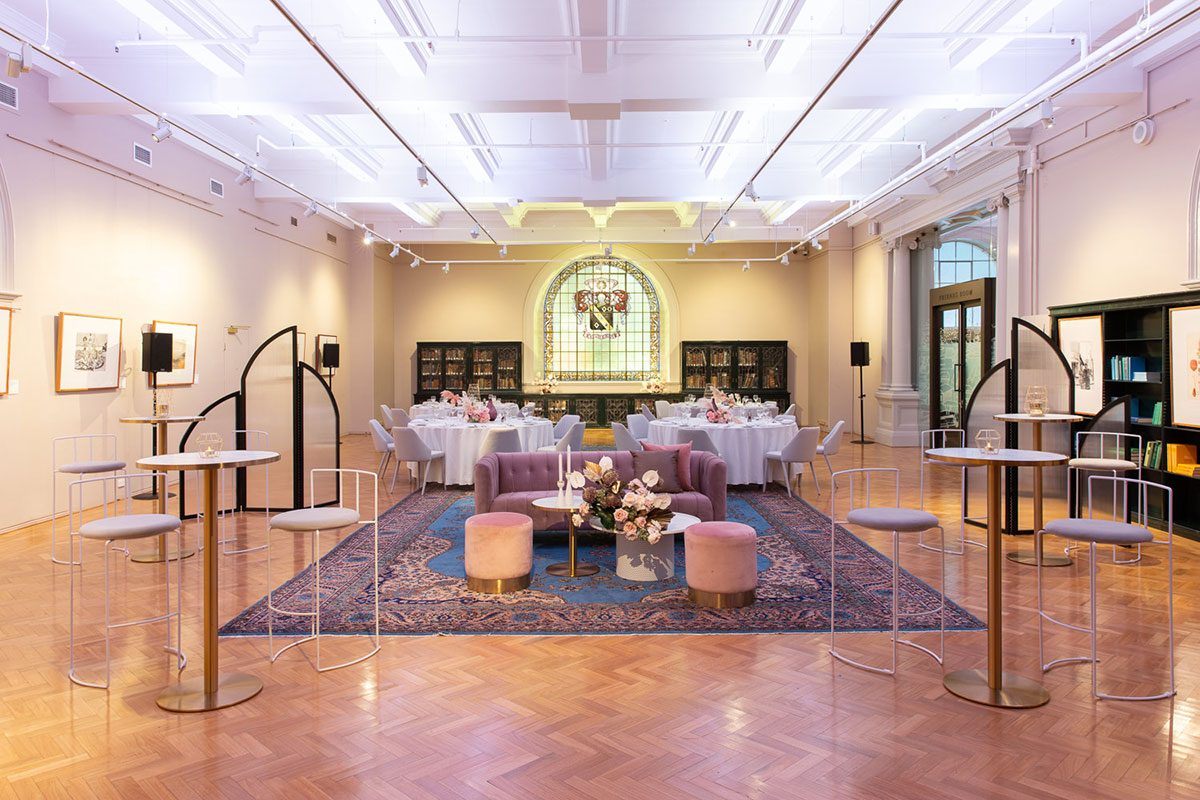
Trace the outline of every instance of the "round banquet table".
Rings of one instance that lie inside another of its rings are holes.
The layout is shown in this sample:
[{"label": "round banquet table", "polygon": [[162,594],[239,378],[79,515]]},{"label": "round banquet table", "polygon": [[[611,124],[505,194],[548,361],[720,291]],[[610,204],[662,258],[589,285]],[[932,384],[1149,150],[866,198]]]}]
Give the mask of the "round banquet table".
[{"label": "round banquet table", "polygon": [[[729,407],[731,412],[734,416],[739,416],[743,418],[751,418],[760,410],[764,410],[772,417],[779,413],[776,401],[766,401],[761,403],[746,403],[742,405]],[[690,416],[702,415],[712,407],[708,400],[698,401],[670,403],[674,416],[686,418]]]},{"label": "round banquet table", "polygon": [[945,688],[952,693],[967,700],[994,707],[1029,708],[1046,704],[1050,695],[1040,683],[1022,676],[1003,671],[1003,641],[1002,630],[1003,608],[1001,542],[1001,472],[1003,467],[1038,467],[1053,466],[1066,462],[1067,456],[1051,452],[1005,449],[982,454],[978,448],[931,448],[924,452],[931,460],[960,465],[987,467],[987,606],[988,654],[986,670],[966,669],[946,673],[943,681]]},{"label": "round banquet table", "polygon": [[517,430],[523,452],[534,452],[540,447],[554,444],[553,425],[549,420],[541,418],[529,419],[509,419],[503,422],[468,423],[455,419],[437,419],[419,418],[413,420],[409,425],[431,450],[439,450],[445,453],[445,460],[434,461],[429,468],[428,480],[449,485],[474,485],[474,469],[482,443],[489,430],[498,427],[512,427]]},{"label": "round banquet table", "polygon": [[798,428],[794,422],[779,423],[770,421],[739,423],[715,424],[704,421],[671,418],[666,420],[657,420],[649,423],[648,440],[654,444],[678,444],[683,430],[700,429],[708,433],[727,465],[727,483],[732,485],[747,484],[761,484],[763,480],[763,461],[765,453],[779,450],[797,434]]},{"label": "round banquet table", "polygon": [[[411,406],[409,410],[409,416],[413,419],[425,417],[446,417],[451,416],[451,410],[459,407],[439,402],[437,403],[424,403]],[[508,402],[499,402],[495,403],[498,413],[504,413],[511,418],[519,414],[520,408],[516,403]]]}]

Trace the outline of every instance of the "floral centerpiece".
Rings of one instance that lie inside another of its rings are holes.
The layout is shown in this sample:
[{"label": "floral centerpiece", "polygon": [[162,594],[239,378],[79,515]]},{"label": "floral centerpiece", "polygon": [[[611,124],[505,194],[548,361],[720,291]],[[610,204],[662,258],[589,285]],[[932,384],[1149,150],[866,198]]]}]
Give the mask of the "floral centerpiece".
[{"label": "floral centerpiece", "polygon": [[728,405],[730,401],[728,395],[712,384],[712,400],[715,405]]},{"label": "floral centerpiece", "polygon": [[490,421],[490,413],[486,404],[475,402],[468,402],[465,407],[464,414],[468,422],[477,423],[485,423]]},{"label": "floral centerpiece", "polygon": [[544,376],[539,376],[535,383],[540,393],[545,394],[553,393],[557,386],[557,382],[552,373],[548,373]]},{"label": "floral centerpiece", "polygon": [[570,472],[567,477],[572,487],[582,489],[583,501],[572,519],[577,526],[593,516],[607,529],[622,534],[629,540],[641,539],[655,545],[661,538],[663,528],[673,515],[669,509],[672,498],[666,493],[655,494],[651,490],[660,480],[658,472],[651,470],[623,485],[610,457],[604,456],[597,463],[585,462],[583,472]]},{"label": "floral centerpiece", "polygon": [[643,382],[643,389],[647,392],[653,394],[663,394],[666,390],[666,385],[660,375],[655,375]]},{"label": "floral centerpiece", "polygon": [[734,421],[732,415],[728,409],[721,406],[719,406],[706,412],[706,416],[709,422],[720,424],[728,424]]},{"label": "floral centerpiece", "polygon": [[440,394],[441,400],[455,406],[462,404],[462,398],[449,390],[443,390]]}]

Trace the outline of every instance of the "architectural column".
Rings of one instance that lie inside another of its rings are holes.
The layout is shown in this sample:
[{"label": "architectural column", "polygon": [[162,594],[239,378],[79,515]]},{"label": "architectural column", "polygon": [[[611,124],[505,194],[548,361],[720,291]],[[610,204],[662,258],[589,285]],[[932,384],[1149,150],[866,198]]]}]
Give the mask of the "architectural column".
[{"label": "architectural column", "polygon": [[914,389],[911,374],[911,251],[917,247],[916,239],[902,238],[887,242],[889,253],[888,294],[888,326],[883,357],[883,384],[876,392],[878,407],[876,441],[893,446],[918,446],[920,434],[919,395]]}]

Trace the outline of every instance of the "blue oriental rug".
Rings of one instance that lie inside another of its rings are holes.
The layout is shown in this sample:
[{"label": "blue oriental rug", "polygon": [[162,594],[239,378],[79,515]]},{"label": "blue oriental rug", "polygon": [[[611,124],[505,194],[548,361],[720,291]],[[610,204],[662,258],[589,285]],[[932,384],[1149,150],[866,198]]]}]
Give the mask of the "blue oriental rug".
[{"label": "blue oriental rug", "polygon": [[[601,572],[589,577],[563,578],[545,574],[546,565],[567,560],[566,532],[535,532],[533,577],[528,589],[507,595],[484,595],[467,590],[464,569],[464,521],[475,512],[470,492],[430,489],[425,496],[409,495],[380,517],[380,631],[390,635],[451,634],[568,634],[828,632],[830,608],[829,519],[806,503],[778,491],[732,491],[728,498],[728,519],[748,524],[757,529],[759,581],[756,604],[744,608],[716,610],[694,606],[687,598],[683,536],[676,536],[676,577],[644,584],[616,576],[613,536],[594,533],[580,534],[579,560],[598,564]],[[365,633],[371,627],[375,593],[370,568],[372,544],[369,525],[347,536],[321,560],[322,633]],[[838,631],[874,631],[890,629],[891,560],[838,526]],[[276,605],[290,610],[307,611],[312,608],[313,574],[311,566],[273,592]],[[901,572],[902,612],[937,608],[938,592],[906,571]],[[265,635],[267,627],[265,597],[222,626],[221,635]],[[947,601],[947,630],[982,630],[984,623],[957,605]],[[305,633],[306,619],[276,615],[273,626],[278,635]],[[937,614],[914,618],[906,630],[937,629]]]}]

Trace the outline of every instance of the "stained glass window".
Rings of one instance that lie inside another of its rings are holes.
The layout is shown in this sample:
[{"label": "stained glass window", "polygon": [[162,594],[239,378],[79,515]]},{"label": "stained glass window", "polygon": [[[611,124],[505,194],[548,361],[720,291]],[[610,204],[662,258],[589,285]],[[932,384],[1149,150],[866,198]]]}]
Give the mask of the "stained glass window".
[{"label": "stained glass window", "polygon": [[547,290],[543,305],[543,331],[544,371],[560,381],[629,381],[643,380],[659,374],[660,354],[659,298],[649,278],[632,262],[615,257],[593,256],[573,261],[557,274]]}]

